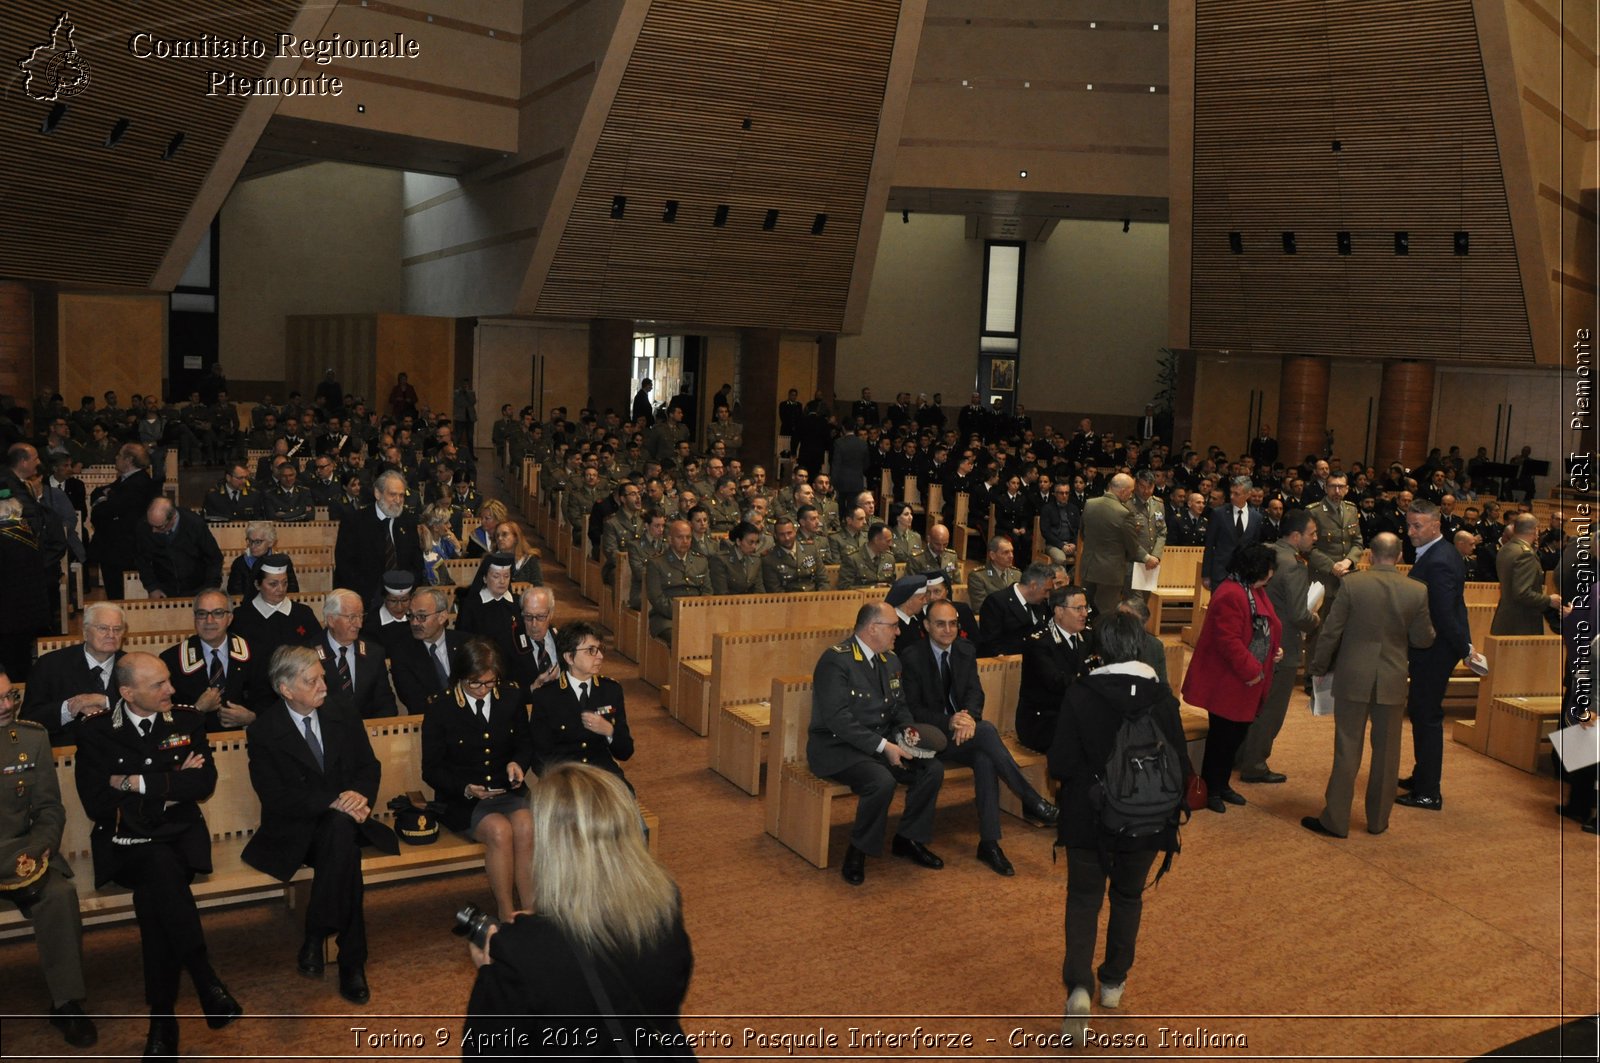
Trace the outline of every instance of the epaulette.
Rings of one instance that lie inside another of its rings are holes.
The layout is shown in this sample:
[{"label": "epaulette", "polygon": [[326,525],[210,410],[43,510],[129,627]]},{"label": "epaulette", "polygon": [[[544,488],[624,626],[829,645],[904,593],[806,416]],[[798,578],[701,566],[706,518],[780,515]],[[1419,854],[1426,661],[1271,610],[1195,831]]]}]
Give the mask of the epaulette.
[{"label": "epaulette", "polygon": [[182,712],[194,714],[199,714],[199,710],[193,705],[174,703],[170,709],[168,715],[172,712]]},{"label": "epaulette", "polygon": [[33,720],[18,717],[13,719],[10,726],[22,726],[43,731],[49,730],[45,726]]},{"label": "epaulette", "polygon": [[81,722],[107,715],[111,712],[109,705],[107,708],[81,713],[76,718]]},{"label": "epaulette", "polygon": [[849,653],[854,645],[853,640],[850,642],[841,643],[830,647],[832,652],[841,653]]},{"label": "epaulette", "polygon": [[1026,636],[1026,639],[1031,640],[1039,640],[1047,633],[1048,629],[1046,628],[1033,632]]}]

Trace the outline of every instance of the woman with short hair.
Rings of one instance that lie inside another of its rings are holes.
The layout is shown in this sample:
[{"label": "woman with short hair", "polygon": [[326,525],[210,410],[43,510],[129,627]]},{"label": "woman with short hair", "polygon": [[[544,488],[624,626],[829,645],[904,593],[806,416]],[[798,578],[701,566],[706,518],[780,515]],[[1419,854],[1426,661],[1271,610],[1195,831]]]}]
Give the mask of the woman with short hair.
[{"label": "woman with short hair", "polygon": [[483,503],[478,509],[479,525],[469,537],[466,544],[465,557],[480,557],[497,550],[495,535],[498,525],[509,518],[509,512],[505,504],[498,499],[492,499]]}]

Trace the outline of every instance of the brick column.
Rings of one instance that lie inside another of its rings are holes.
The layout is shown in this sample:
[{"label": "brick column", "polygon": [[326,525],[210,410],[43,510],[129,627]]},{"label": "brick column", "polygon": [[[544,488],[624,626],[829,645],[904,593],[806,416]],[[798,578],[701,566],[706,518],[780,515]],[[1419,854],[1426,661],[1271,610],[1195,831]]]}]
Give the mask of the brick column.
[{"label": "brick column", "polygon": [[1424,462],[1428,452],[1434,391],[1434,364],[1429,361],[1393,359],[1384,364],[1377,418],[1376,465],[1381,469],[1393,461],[1399,461],[1408,469]]},{"label": "brick column", "polygon": [[1328,394],[1331,366],[1330,359],[1325,356],[1285,355],[1282,364],[1276,438],[1279,444],[1279,460],[1289,467],[1300,463],[1308,453],[1322,455],[1326,441]]}]

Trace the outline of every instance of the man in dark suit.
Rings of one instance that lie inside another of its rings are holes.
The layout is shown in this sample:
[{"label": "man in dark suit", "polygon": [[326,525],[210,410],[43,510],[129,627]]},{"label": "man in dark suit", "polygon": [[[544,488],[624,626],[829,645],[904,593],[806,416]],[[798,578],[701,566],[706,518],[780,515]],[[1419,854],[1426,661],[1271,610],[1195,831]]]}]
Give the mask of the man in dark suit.
[{"label": "man in dark suit", "polygon": [[217,588],[210,588],[197,594],[193,608],[195,633],[160,654],[174,688],[173,698],[176,704],[192,707],[205,718],[208,732],[242,729],[255,719],[254,710],[269,695],[264,681],[265,663],[257,658],[245,637],[230,633],[233,614],[229,597]]},{"label": "man in dark suit", "polygon": [[1060,812],[1028,784],[994,725],[982,718],[985,698],[977,670],[977,653],[970,642],[958,637],[959,619],[953,604],[942,600],[929,606],[926,621],[927,639],[911,645],[901,657],[905,697],[916,722],[941,728],[950,740],[939,759],[973,768],[980,834],[976,857],[1002,877],[1014,875],[1013,867],[1000,846],[999,787],[1001,780],[1021,800],[1026,814],[1047,824],[1054,824]]},{"label": "man in dark suit", "polygon": [[865,429],[858,431],[845,431],[833,444],[829,467],[833,483],[841,498],[852,497],[866,488],[865,479],[868,456],[868,446],[865,436]]},{"label": "man in dark suit", "polygon": [[334,581],[336,585],[354,590],[366,602],[376,601],[381,594],[384,572],[401,569],[412,572],[418,586],[427,582],[415,514],[405,509],[406,482],[402,473],[391,470],[377,476],[374,485],[375,504],[348,515],[341,521],[336,542]]},{"label": "man in dark suit", "polygon": [[943,868],[943,861],[928,849],[936,800],[943,776],[943,765],[936,759],[911,757],[895,740],[901,729],[915,723],[902,690],[899,660],[891,651],[898,623],[892,608],[884,603],[866,603],[857,614],[853,637],[824,651],[814,670],[813,706],[806,755],[811,772],[847,784],[860,798],[841,872],[846,882],[859,886],[865,879],[865,856],[882,854],[889,808],[898,783],[909,786],[905,808],[891,851],[929,869]]},{"label": "man in dark suit", "polygon": [[1443,535],[1439,507],[1430,501],[1414,500],[1407,515],[1407,532],[1417,552],[1409,577],[1427,587],[1429,616],[1437,637],[1431,646],[1409,650],[1410,682],[1406,709],[1412,725],[1415,766],[1412,775],[1398,783],[1409,792],[1396,798],[1399,805],[1436,811],[1442,810],[1441,781],[1443,750],[1443,700],[1449,679],[1456,665],[1470,654],[1472,648],[1468,617],[1464,599],[1465,567],[1460,555]]},{"label": "man in dark suit", "polygon": [[99,565],[102,583],[108,599],[117,600],[124,596],[123,571],[134,563],[138,527],[143,523],[149,502],[161,492],[150,472],[150,461],[146,447],[137,443],[127,443],[118,450],[114,464],[120,478],[108,486],[103,497],[91,510],[91,522],[94,533],[88,547],[89,558]]},{"label": "man in dark suit", "polygon": [[1041,629],[1048,621],[1045,603],[1051,589],[1052,574],[1051,565],[1035,563],[1028,566],[1017,582],[1006,588],[990,593],[985,599],[978,615],[979,625],[978,656],[987,657],[1021,653],[1028,636]]},{"label": "man in dark suit", "polygon": [[1313,550],[1318,533],[1316,523],[1305,510],[1292,510],[1281,523],[1282,534],[1270,545],[1275,557],[1275,570],[1265,590],[1282,625],[1281,645],[1284,652],[1273,668],[1270,688],[1235,757],[1242,782],[1275,784],[1287,781],[1287,776],[1270,768],[1267,762],[1284,721],[1302,657],[1304,635],[1317,627],[1319,614],[1308,607],[1308,595],[1311,582],[1306,556]]},{"label": "man in dark suit", "polygon": [[467,636],[447,627],[450,619],[450,603],[445,591],[426,585],[412,595],[409,616],[409,637],[398,644],[392,656],[393,683],[400,702],[410,715],[422,715],[429,698],[446,690],[450,684],[451,661],[455,651]]},{"label": "man in dark suit", "polygon": [[1248,504],[1253,484],[1248,477],[1234,477],[1229,483],[1229,504],[1215,508],[1209,518],[1205,546],[1201,561],[1203,585],[1208,589],[1218,587],[1227,577],[1230,562],[1236,550],[1260,543],[1263,523],[1260,511]]},{"label": "man in dark suit", "polygon": [[1372,757],[1365,801],[1368,833],[1382,834],[1387,828],[1398,779],[1399,746],[1408,672],[1407,647],[1422,648],[1431,645],[1435,636],[1429,618],[1427,589],[1395,570],[1401,552],[1399,538],[1382,532],[1371,542],[1371,570],[1350,573],[1331,607],[1307,670],[1313,678],[1332,671],[1335,712],[1334,758],[1321,815],[1302,817],[1302,826],[1316,834],[1342,838],[1348,834],[1355,780],[1360,768],[1369,718],[1371,722]]},{"label": "man in dark suit", "polygon": [[32,528],[47,570],[54,573],[67,549],[65,529],[60,519],[36,498],[25,482],[38,472],[40,461],[37,450],[28,443],[16,443],[7,450],[5,466],[0,466],[0,489],[6,489],[21,504],[23,520]]},{"label": "man in dark suit", "polygon": [[247,731],[250,778],[261,803],[262,823],[241,854],[246,864],[286,882],[305,864],[315,868],[305,920],[305,937],[297,958],[297,971],[310,978],[323,977],[325,937],[337,934],[340,996],[360,1006],[371,999],[364,968],[367,955],[360,846],[365,842],[391,854],[399,851],[394,833],[372,816],[382,772],[358,715],[328,699],[324,671],[313,648],[287,645],[275,654],[269,669],[269,683],[282,702],[264,709]]},{"label": "man in dark suit", "polygon": [[557,648],[559,632],[552,624],[556,603],[553,591],[548,586],[533,586],[524,592],[519,602],[518,629],[516,633],[516,651],[508,665],[510,671],[509,678],[517,684],[526,704],[533,692],[559,676],[561,658]]},{"label": "man in dark suit", "polygon": [[1537,518],[1529,512],[1515,515],[1511,523],[1511,535],[1496,554],[1495,566],[1500,588],[1500,596],[1491,624],[1491,635],[1541,635],[1546,633],[1543,617],[1547,608],[1559,609],[1562,601],[1560,594],[1546,594],[1543,589],[1545,577],[1533,544],[1538,532]]},{"label": "man in dark suit", "polygon": [[148,504],[145,520],[136,531],[136,551],[137,567],[149,598],[191,597],[204,587],[220,585],[222,577],[222,557],[214,536],[202,518],[191,512],[181,510],[165,497],[158,497]]},{"label": "man in dark suit", "polygon": [[122,652],[121,647],[127,630],[121,608],[105,602],[94,602],[83,613],[84,644],[50,652],[39,658],[31,670],[22,708],[22,716],[48,729],[52,746],[75,745],[77,734],[76,723],[83,715],[106,711],[111,705],[110,695],[114,690],[113,669]]},{"label": "man in dark suit", "polygon": [[397,716],[398,711],[390,682],[389,666],[381,646],[376,643],[369,643],[359,637],[365,614],[361,599],[350,589],[335,589],[326,596],[324,603],[325,635],[314,647],[323,666],[330,700],[339,700],[348,705],[356,716],[367,719]]},{"label": "man in dark suit", "polygon": [[201,714],[174,706],[166,667],[154,655],[135,653],[122,657],[114,671],[118,702],[110,711],[89,716],[79,724],[75,782],[85,812],[93,822],[91,841],[96,887],[112,882],[131,890],[140,936],[146,1001],[152,1013],[144,1058],[166,1059],[178,1054],[178,1029],[175,1008],[181,975],[187,970],[193,981],[210,1028],[219,1029],[244,1013],[210,965],[198,911],[190,886],[195,875],[212,872],[211,839],[200,805],[215,789],[217,775]]},{"label": "man in dark suit", "polygon": [[1043,630],[1035,632],[1023,642],[1021,678],[1016,716],[1017,737],[1023,745],[1038,752],[1047,752],[1054,739],[1057,719],[1066,689],[1087,671],[1087,661],[1091,654],[1090,634],[1086,629],[1089,605],[1085,589],[1075,586],[1053,589],[1047,598],[1052,618]]}]

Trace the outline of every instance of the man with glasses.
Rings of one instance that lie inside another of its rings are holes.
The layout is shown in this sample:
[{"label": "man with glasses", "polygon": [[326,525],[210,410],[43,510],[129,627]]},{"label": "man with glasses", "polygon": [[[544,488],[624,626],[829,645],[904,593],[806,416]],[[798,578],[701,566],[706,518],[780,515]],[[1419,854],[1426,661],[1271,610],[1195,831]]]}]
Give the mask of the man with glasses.
[{"label": "man with glasses", "polygon": [[[20,693],[0,668],[0,727],[12,740],[0,745],[0,769],[8,781],[14,781],[14,796],[0,804],[0,884],[0,898],[15,906],[32,923],[45,980],[52,1002],[50,1021],[73,1047],[84,1048],[95,1044],[99,1035],[93,1022],[84,1012],[81,1002],[86,996],[81,944],[82,934],[78,894],[69,881],[73,869],[57,856],[66,819],[47,732],[38,724],[17,718]],[[18,990],[14,972],[10,982],[13,994]]]},{"label": "man with glasses", "polygon": [[510,662],[510,678],[518,685],[525,699],[529,699],[534,691],[557,678],[560,673],[560,658],[558,650],[558,631],[552,624],[556,604],[553,592],[546,586],[533,586],[524,592],[519,603],[519,619],[516,637],[516,652]]},{"label": "man with glasses", "polygon": [[882,854],[889,808],[898,784],[909,787],[904,810],[891,852],[928,869],[941,869],[944,862],[926,846],[931,839],[934,810],[944,768],[938,759],[912,757],[896,742],[902,729],[915,723],[902,688],[900,662],[891,650],[900,624],[892,607],[882,602],[865,604],[857,614],[853,637],[824,651],[814,670],[813,710],[807,746],[807,760],[812,773],[847,784],[860,798],[841,875],[850,885],[860,885],[865,879],[865,858]]},{"label": "man with glasses", "polygon": [[314,505],[333,507],[344,501],[347,495],[339,478],[335,457],[329,453],[320,453],[311,462],[311,474],[305,486],[310,495]]},{"label": "man with glasses", "polygon": [[127,629],[121,608],[105,602],[96,602],[87,607],[83,615],[84,643],[47,653],[36,661],[29,677],[22,715],[48,729],[52,745],[74,745],[77,733],[75,723],[82,715],[106,711],[111,705],[110,695],[115,690],[111,672],[122,655],[122,645]]},{"label": "man with glasses", "polygon": [[405,508],[407,489],[404,474],[390,470],[379,475],[374,482],[375,505],[348,515],[341,521],[335,548],[335,584],[353,590],[365,601],[375,600],[380,594],[385,571],[404,570],[411,572],[418,585],[426,583],[416,515]]},{"label": "man with glasses", "polygon": [[410,638],[398,646],[392,656],[393,683],[401,703],[411,715],[422,715],[429,698],[449,688],[452,656],[467,636],[449,628],[450,602],[445,592],[435,587],[423,586],[411,595],[409,618]]},{"label": "man with glasses", "polygon": [[263,516],[278,523],[297,523],[311,521],[315,515],[315,504],[309,491],[298,483],[298,470],[293,460],[281,460],[275,465],[274,474],[277,483],[265,492],[262,499]]},{"label": "man with glasses", "polygon": [[579,761],[610,772],[627,782],[619,763],[632,757],[634,745],[627,721],[622,687],[616,680],[600,675],[604,652],[598,630],[581,620],[565,627],[557,639],[560,672],[555,681],[542,684],[531,696],[530,725],[537,773],[561,761]]},{"label": "man with glasses", "polygon": [[136,565],[148,597],[152,599],[193,596],[201,588],[221,584],[222,562],[220,549],[209,527],[195,514],[181,510],[169,499],[161,497],[152,501],[147,508],[145,524],[138,529],[135,549]]},{"label": "man with glasses", "polygon": [[1092,633],[1086,630],[1089,612],[1089,602],[1086,590],[1078,585],[1051,590],[1047,600],[1051,610],[1051,620],[1044,628],[1023,640],[1022,673],[1016,716],[1016,730],[1019,741],[1028,749],[1047,753],[1054,739],[1058,714],[1067,688],[1081,676],[1087,674],[1092,653]]},{"label": "man with glasses", "polygon": [[266,663],[258,659],[245,637],[230,632],[233,615],[230,598],[217,586],[201,590],[195,597],[193,612],[195,633],[163,652],[159,657],[167,669],[174,689],[173,697],[175,704],[191,706],[204,715],[208,732],[241,729],[254,720],[257,700],[271,696],[262,683]]},{"label": "man with glasses", "polygon": [[204,504],[204,513],[209,522],[249,521],[261,515],[259,496],[253,491],[246,463],[237,461],[230,463],[221,482],[207,493]]},{"label": "man with glasses", "polygon": [[375,643],[369,644],[359,637],[366,612],[358,595],[348,589],[335,589],[325,596],[324,603],[325,636],[313,646],[324,668],[329,698],[341,701],[351,709],[353,715],[368,719],[398,715],[398,710],[390,683],[389,668],[381,647]]}]

